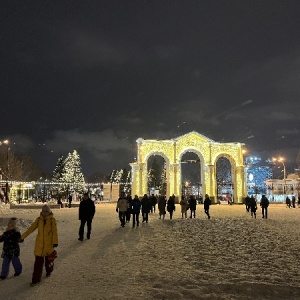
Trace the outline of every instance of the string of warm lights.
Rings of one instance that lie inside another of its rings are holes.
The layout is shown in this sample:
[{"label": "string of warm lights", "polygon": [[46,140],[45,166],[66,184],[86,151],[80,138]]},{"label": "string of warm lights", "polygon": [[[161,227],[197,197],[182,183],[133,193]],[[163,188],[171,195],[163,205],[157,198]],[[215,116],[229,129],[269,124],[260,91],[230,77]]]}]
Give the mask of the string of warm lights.
[{"label": "string of warm lights", "polygon": [[[10,184],[19,185],[24,185],[28,184],[35,185],[51,185],[72,186],[77,184],[72,182],[68,183],[61,183],[49,181],[33,181],[29,182],[21,181],[9,181]],[[117,183],[103,182],[99,183],[99,182],[97,183],[86,183],[87,186],[98,185],[110,184],[113,185],[124,185],[129,183]],[[0,184],[6,184],[7,181],[5,180],[0,180]]]}]

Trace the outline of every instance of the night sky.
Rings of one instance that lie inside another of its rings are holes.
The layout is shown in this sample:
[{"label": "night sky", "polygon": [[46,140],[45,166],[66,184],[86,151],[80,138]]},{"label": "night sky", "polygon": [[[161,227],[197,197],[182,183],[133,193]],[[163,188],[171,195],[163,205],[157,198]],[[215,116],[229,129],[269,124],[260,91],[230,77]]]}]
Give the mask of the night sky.
[{"label": "night sky", "polygon": [[218,142],[240,142],[245,143],[250,155],[260,155],[264,158],[281,155],[286,157],[287,172],[292,172],[300,146],[300,1],[281,0],[221,1],[182,0],[174,1],[110,0],[72,1],[1,1],[0,14],[1,29],[0,66],[1,125],[0,139],[9,139],[16,154],[29,153],[44,168],[50,171],[54,169],[58,157],[76,149],[81,157],[83,172],[87,175],[97,171],[109,174],[111,170],[127,167],[136,155],[136,139],[140,137],[147,139],[172,139],[194,130]]}]

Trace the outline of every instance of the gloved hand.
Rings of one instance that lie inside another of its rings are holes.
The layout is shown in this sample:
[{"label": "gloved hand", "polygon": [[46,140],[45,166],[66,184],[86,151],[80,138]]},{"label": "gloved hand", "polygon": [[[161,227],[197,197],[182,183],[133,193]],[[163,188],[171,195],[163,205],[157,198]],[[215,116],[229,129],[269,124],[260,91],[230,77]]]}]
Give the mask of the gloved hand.
[{"label": "gloved hand", "polygon": [[58,247],[58,244],[53,244],[54,249],[55,248]]}]

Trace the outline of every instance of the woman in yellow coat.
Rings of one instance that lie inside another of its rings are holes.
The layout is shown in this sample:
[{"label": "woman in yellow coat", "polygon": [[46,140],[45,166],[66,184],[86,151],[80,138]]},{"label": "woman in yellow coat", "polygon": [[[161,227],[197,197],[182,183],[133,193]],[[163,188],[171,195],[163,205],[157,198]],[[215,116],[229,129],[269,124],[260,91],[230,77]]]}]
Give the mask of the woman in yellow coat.
[{"label": "woman in yellow coat", "polygon": [[35,285],[40,282],[43,270],[43,264],[45,264],[46,273],[46,277],[50,276],[53,270],[53,255],[55,255],[54,248],[58,246],[58,238],[56,222],[52,212],[48,206],[44,205],[41,212],[39,217],[35,221],[22,236],[21,238],[23,241],[26,237],[37,229],[38,231],[36,238],[34,253],[35,257],[34,269],[32,277],[32,281],[31,285]]}]

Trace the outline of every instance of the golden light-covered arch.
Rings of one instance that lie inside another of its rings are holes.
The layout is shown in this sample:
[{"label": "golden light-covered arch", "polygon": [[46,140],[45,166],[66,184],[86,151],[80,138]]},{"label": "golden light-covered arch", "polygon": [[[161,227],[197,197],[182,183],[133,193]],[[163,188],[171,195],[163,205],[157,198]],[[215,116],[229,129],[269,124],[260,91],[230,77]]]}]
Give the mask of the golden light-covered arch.
[{"label": "golden light-covered arch", "polygon": [[189,152],[195,153],[199,158],[201,173],[202,188],[203,194],[207,193],[215,201],[217,193],[216,174],[216,163],[219,157],[225,157],[230,161],[232,169],[232,179],[234,186],[234,201],[241,204],[247,193],[246,184],[245,168],[243,162],[243,157],[242,146],[245,144],[237,143],[218,143],[194,131],[191,132],[177,138],[169,140],[145,140],[142,138],[137,139],[137,161],[130,164],[132,168],[132,195],[136,195],[141,196],[147,193],[147,161],[151,155],[160,155],[165,159],[167,167],[167,197],[174,194],[180,198],[181,192],[181,159],[184,153]]}]

